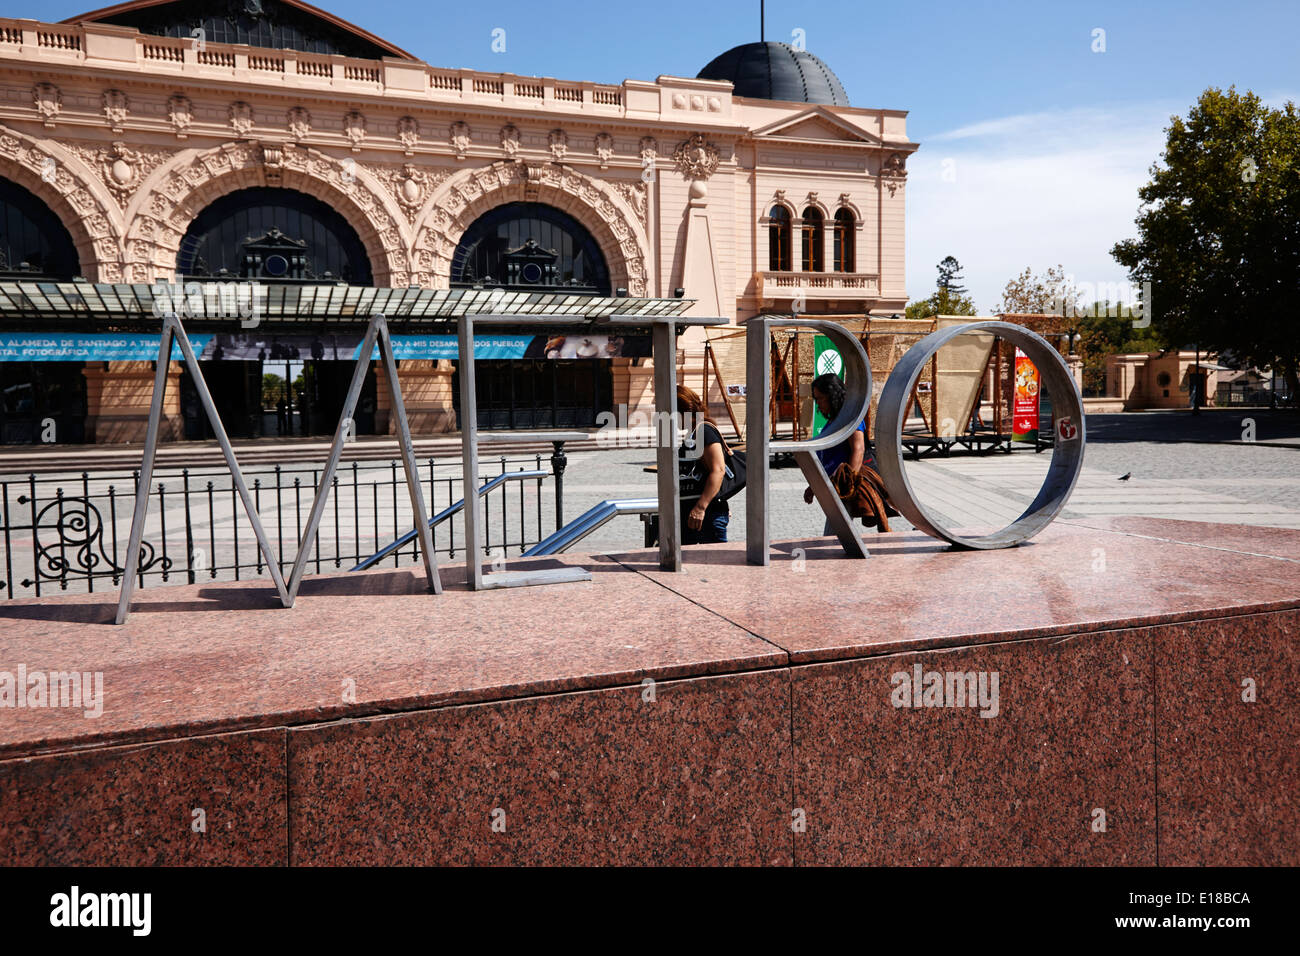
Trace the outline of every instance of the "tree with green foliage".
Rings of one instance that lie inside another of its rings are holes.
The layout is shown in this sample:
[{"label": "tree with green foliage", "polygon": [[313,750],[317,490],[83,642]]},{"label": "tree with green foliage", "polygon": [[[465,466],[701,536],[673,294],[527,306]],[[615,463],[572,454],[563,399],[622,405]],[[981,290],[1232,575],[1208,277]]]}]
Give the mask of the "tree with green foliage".
[{"label": "tree with green foliage", "polygon": [[1264,106],[1256,94],[1207,89],[1184,119],[1173,116],[1162,160],[1151,167],[1152,180],[1139,190],[1138,238],[1116,243],[1111,255],[1129,270],[1131,281],[1152,283],[1152,323],[1170,346],[1198,345],[1203,350],[1231,354],[1244,365],[1273,368],[1285,376],[1292,394],[1300,393],[1300,325],[1294,317],[1295,298],[1300,289],[1300,115],[1292,101],[1275,110]]},{"label": "tree with green foliage", "polygon": [[274,373],[263,373],[262,404],[264,408],[274,408],[279,400],[284,397],[284,378]]},{"label": "tree with green foliage", "polygon": [[966,315],[973,316],[978,314],[974,302],[966,294],[966,289],[959,282],[962,268],[957,260],[952,256],[948,256],[937,265],[939,275],[935,293],[927,298],[913,302],[907,306],[905,314],[908,319],[921,319],[937,315]]},{"label": "tree with green foliage", "polygon": [[937,283],[938,289],[952,296],[963,296],[967,294],[967,288],[960,284],[960,274],[963,268],[955,257],[950,255],[944,258],[937,266],[939,277]]}]

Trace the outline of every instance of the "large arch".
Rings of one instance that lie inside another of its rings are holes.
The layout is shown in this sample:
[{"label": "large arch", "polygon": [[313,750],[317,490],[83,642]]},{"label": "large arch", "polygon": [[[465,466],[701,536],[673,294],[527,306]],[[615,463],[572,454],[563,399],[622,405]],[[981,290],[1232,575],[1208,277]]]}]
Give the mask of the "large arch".
[{"label": "large arch", "polygon": [[631,296],[647,296],[649,287],[649,244],[645,222],[646,194],[641,181],[611,185],[555,163],[535,164],[501,161],[489,166],[457,173],[433,190],[416,220],[416,238],[409,257],[419,285],[436,288],[449,288],[452,257],[462,235],[476,219],[494,207],[511,202],[533,202],[551,205],[568,213],[589,230],[599,246],[609,270],[612,286],[627,288]]},{"label": "large arch", "polygon": [[0,125],[0,175],[23,187],[47,205],[69,232],[77,252],[82,276],[89,280],[111,282],[123,280],[121,235],[123,219],[104,187],[76,156],[56,144],[45,144],[28,135]]},{"label": "large arch", "polygon": [[76,248],[67,229],[48,205],[24,187],[0,175],[0,271],[20,274],[35,274],[67,281],[82,274]]},{"label": "large arch", "polygon": [[[182,243],[176,271],[186,276],[232,276],[317,281],[341,280],[356,285],[372,285],[372,270],[366,250],[348,223],[332,206],[313,196],[280,187],[257,187],[233,192],[211,203],[193,220]],[[252,265],[245,258],[252,252],[256,256]],[[257,252],[248,243],[254,239]]]},{"label": "large arch", "polygon": [[178,250],[191,222],[212,202],[240,189],[270,185],[296,190],[326,201],[338,211],[358,235],[370,259],[375,285],[402,287],[411,283],[407,255],[410,232],[396,203],[361,163],[335,158],[316,149],[245,142],[232,142],[200,152],[190,152],[154,171],[128,210],[131,226],[125,243],[128,281],[145,282],[174,277]]}]

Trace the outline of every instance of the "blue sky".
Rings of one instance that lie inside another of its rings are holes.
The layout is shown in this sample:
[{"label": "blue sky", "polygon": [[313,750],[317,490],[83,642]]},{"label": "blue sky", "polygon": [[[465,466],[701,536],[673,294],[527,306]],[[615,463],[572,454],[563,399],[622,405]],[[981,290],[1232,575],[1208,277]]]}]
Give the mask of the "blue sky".
[{"label": "blue sky", "polygon": [[[992,311],[1007,280],[1028,265],[1039,271],[1059,263],[1081,283],[1119,282],[1125,275],[1107,254],[1112,243],[1132,234],[1137,191],[1163,144],[1162,130],[1172,113],[1184,113],[1205,87],[1237,85],[1275,103],[1300,97],[1300,0],[1209,2],[916,2],[868,3],[845,0],[768,0],[766,38],[789,41],[793,29],[803,29],[808,48],[835,69],[855,106],[909,110],[909,136],[922,144],[912,161],[908,187],[908,291],[918,299],[932,290],[936,261],[952,253],[966,266],[966,280],[981,310]],[[668,74],[693,76],[711,57],[736,44],[759,39],[758,2],[659,0],[648,4],[584,0],[558,6],[508,0],[474,4],[404,0],[317,0],[317,4],[437,65],[610,82]],[[85,2],[5,3],[4,15],[58,20],[92,9]],[[506,52],[491,51],[492,29],[506,29]],[[1105,52],[1093,52],[1095,29],[1105,30]]]}]

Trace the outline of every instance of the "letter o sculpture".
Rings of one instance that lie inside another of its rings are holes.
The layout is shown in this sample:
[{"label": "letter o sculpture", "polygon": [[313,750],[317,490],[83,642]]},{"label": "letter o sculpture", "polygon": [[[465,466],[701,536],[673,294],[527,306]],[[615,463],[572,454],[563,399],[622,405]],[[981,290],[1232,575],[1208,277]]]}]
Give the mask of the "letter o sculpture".
[{"label": "letter o sculpture", "polygon": [[[1070,371],[1056,350],[1040,336],[1020,326],[998,321],[983,321],[954,326],[933,332],[914,345],[901,359],[885,383],[878,406],[876,422],[877,459],[879,471],[894,506],[917,529],[964,549],[992,550],[1018,545],[1044,529],[1064,507],[1081,472],[1085,442],[1084,418],[1081,397]],[[901,434],[914,386],[924,366],[940,348],[965,333],[991,332],[1019,347],[1035,365],[1051,394],[1056,421],[1053,454],[1046,479],[1036,498],[1015,521],[990,535],[966,538],[942,526],[916,498],[904,470]]]}]

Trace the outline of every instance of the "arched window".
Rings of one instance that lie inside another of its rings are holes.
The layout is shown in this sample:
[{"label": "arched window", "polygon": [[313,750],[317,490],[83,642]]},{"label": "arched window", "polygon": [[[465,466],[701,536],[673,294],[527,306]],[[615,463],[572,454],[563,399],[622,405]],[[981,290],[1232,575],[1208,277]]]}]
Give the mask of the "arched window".
[{"label": "arched window", "polygon": [[12,277],[43,278],[68,280],[80,273],[79,259],[69,232],[56,215],[42,200],[21,186],[0,177],[0,274]]},{"label": "arched window", "polygon": [[813,206],[804,209],[802,231],[802,269],[806,272],[824,272],[824,220],[821,212]]},{"label": "arched window", "polygon": [[769,216],[769,271],[792,271],[791,248],[791,222],[789,211],[782,205],[772,206]]},{"label": "arched window", "polygon": [[851,273],[855,271],[855,253],[854,249],[855,227],[855,220],[852,212],[846,208],[842,208],[835,213],[834,231],[833,270],[839,272]]},{"label": "arched window", "polygon": [[338,211],[318,198],[288,189],[255,186],[226,195],[205,208],[191,224],[179,248],[176,271],[184,277],[255,278],[263,281],[312,282],[339,280],[356,285],[372,285],[371,264],[359,237]]},{"label": "arched window", "polygon": [[473,222],[461,238],[452,260],[451,283],[453,287],[481,286],[543,290],[560,289],[569,292],[610,295],[610,279],[606,262],[594,237],[578,220],[559,209],[540,203],[516,202],[494,208]]}]

